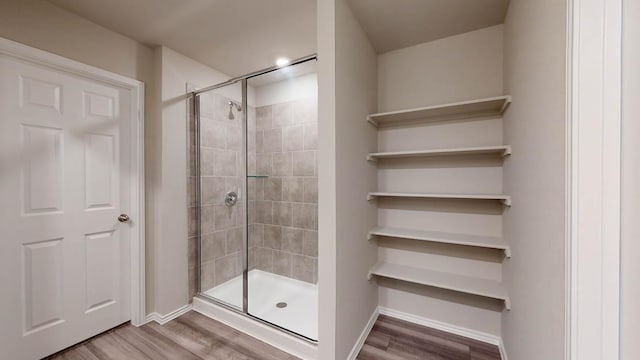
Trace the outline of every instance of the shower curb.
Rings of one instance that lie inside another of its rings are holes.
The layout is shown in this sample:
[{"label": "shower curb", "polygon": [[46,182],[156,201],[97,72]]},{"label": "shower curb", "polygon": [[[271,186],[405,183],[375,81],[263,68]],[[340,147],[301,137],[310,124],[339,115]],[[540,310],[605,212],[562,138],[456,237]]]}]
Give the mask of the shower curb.
[{"label": "shower curb", "polygon": [[281,331],[265,325],[253,319],[216,305],[197,297],[194,297],[192,310],[211,318],[273,346],[288,353],[305,360],[316,360],[318,351],[317,345],[290,335]]}]

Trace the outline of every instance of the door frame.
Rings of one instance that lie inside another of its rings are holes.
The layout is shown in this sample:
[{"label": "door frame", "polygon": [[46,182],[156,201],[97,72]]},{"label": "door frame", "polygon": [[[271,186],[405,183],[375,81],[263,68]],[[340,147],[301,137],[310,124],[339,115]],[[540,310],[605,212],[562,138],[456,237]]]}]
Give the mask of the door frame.
[{"label": "door frame", "polygon": [[620,345],[619,327],[620,323],[621,167],[622,7],[623,0],[567,0],[567,43],[566,172],[566,276],[565,360],[580,360],[619,359]]},{"label": "door frame", "polygon": [[131,206],[130,213],[131,222],[130,245],[131,282],[130,287],[130,318],[133,325],[139,326],[145,323],[146,312],[145,307],[145,210],[144,155],[144,83],[140,81],[91,66],[57,55],[0,37],[0,55],[10,57],[74,75],[106,83],[129,90],[131,95],[130,134],[131,141],[130,162],[130,202]]}]

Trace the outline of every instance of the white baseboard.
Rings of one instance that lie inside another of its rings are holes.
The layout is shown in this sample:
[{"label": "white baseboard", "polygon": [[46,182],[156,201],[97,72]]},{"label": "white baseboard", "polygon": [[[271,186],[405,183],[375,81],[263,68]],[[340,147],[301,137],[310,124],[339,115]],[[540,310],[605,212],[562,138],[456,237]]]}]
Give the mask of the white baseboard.
[{"label": "white baseboard", "polygon": [[499,345],[498,345],[501,357],[502,360],[508,360],[508,359],[505,346],[504,345],[502,338],[500,338],[500,340]]},{"label": "white baseboard", "polygon": [[408,313],[380,306],[378,309],[378,313],[420,325],[476,340],[498,346],[502,359],[503,360],[508,360],[502,339],[502,338],[496,335],[486,333],[434,320]]},{"label": "white baseboard", "polygon": [[219,321],[225,324],[286,352],[302,359],[307,360],[316,360],[318,350],[316,345],[279,330],[266,325],[256,320],[216,305],[208,301],[195,297],[193,300],[193,310],[215,320]]},{"label": "white baseboard", "polygon": [[156,312],[151,313],[147,315],[145,323],[152,321],[154,321],[161,325],[163,325],[168,322],[186,313],[192,309],[192,304],[187,304],[165,315],[160,314]]},{"label": "white baseboard", "polygon": [[379,313],[379,309],[377,306],[362,332],[353,348],[348,357],[347,360],[355,360],[357,356],[362,348],[378,317]]}]

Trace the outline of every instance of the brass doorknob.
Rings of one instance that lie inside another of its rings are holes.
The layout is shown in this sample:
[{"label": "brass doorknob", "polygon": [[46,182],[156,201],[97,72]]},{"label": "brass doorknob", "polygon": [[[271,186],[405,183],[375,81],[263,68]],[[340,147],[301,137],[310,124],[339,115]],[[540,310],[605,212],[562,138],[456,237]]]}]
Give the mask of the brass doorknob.
[{"label": "brass doorknob", "polygon": [[117,219],[119,220],[117,221],[124,222],[128,222],[130,218],[129,217],[127,214],[123,214],[119,215]]}]

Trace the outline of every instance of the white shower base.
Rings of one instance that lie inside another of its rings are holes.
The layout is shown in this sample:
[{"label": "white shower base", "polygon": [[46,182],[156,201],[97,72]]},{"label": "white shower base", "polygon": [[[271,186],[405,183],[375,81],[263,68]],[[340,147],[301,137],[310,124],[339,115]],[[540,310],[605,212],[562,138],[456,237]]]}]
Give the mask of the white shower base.
[{"label": "white shower base", "polygon": [[[317,285],[289,278],[259,270],[250,270],[248,278],[248,311],[251,315],[284,328],[313,340],[317,340],[318,325]],[[236,307],[242,309],[242,276],[238,276],[205,292],[206,295]],[[275,304],[283,302],[288,306],[279,309]]]}]

